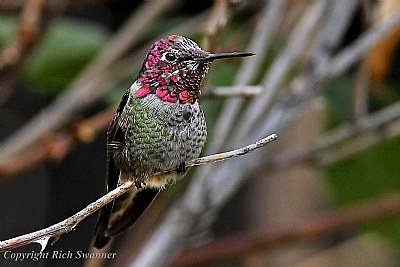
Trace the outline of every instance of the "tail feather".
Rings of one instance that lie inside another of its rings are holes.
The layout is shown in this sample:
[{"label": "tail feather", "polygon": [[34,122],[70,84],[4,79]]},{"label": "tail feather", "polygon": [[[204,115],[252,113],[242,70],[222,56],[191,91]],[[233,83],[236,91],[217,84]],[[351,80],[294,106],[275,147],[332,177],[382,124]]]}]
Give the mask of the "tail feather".
[{"label": "tail feather", "polygon": [[109,241],[111,237],[119,234],[129,229],[146,209],[158,194],[160,190],[154,189],[139,189],[133,188],[115,200],[113,204],[109,204],[102,209],[96,228],[96,234],[94,244],[95,247],[99,249],[105,246]]},{"label": "tail feather", "polygon": [[94,246],[99,249],[103,248],[106,244],[107,245],[110,240],[110,237],[106,235],[106,232],[108,227],[108,223],[111,213],[113,205],[113,202],[111,202],[102,208],[102,209],[99,216],[96,227],[96,232],[94,242]]},{"label": "tail feather", "polygon": [[[154,189],[143,189],[145,190],[140,190],[135,193],[132,197],[129,204],[121,207],[122,212],[114,219],[107,230],[107,235],[112,236],[117,235],[123,232],[131,227],[142,213],[144,212],[158,194],[160,190]],[[118,208],[117,203],[114,207],[113,213]]]}]

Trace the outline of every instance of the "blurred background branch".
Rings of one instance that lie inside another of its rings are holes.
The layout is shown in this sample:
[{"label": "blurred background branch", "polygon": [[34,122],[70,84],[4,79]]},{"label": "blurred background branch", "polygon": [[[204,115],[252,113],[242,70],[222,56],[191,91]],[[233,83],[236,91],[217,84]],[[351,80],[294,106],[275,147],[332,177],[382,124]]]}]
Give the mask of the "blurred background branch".
[{"label": "blurred background branch", "polygon": [[45,5],[45,1],[41,0],[29,0],[25,2],[18,27],[17,35],[11,43],[0,52],[0,79],[1,83],[0,87],[1,91],[0,98],[0,105],[6,101],[15,85],[16,74],[18,70],[18,67],[37,41],[41,32],[42,17],[44,13]]},{"label": "blurred background branch", "polygon": [[239,234],[218,240],[212,242],[203,246],[185,250],[178,256],[172,264],[172,266],[196,266],[231,260],[233,258],[237,258],[256,253],[261,250],[270,249],[275,246],[291,242],[323,239],[327,236],[370,222],[387,218],[398,217],[400,213],[400,195],[392,195],[386,197],[365,203],[358,204],[312,218],[302,222],[293,223],[291,226],[280,229],[265,229],[261,231]]}]

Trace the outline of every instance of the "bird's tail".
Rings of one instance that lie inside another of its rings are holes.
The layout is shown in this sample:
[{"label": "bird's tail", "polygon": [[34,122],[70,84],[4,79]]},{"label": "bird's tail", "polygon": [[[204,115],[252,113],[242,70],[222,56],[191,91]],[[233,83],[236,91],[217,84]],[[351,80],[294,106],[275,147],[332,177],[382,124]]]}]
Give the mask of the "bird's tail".
[{"label": "bird's tail", "polygon": [[94,246],[99,249],[105,246],[109,242],[110,238],[123,232],[130,228],[151,203],[159,192],[159,190],[150,188],[146,189],[138,189],[134,187],[122,195],[102,209],[96,226],[96,233],[94,242]]}]

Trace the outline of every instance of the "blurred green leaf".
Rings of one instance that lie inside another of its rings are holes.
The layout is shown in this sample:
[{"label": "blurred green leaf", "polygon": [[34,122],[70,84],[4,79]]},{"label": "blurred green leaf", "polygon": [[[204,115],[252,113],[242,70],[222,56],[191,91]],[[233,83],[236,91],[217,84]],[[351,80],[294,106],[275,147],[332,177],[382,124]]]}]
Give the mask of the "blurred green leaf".
[{"label": "blurred green leaf", "polygon": [[56,94],[66,87],[94,56],[100,49],[107,40],[109,36],[105,29],[98,25],[87,21],[65,18],[53,22],[48,29],[32,53],[25,62],[21,75],[21,81],[29,88],[38,92],[51,96]]}]

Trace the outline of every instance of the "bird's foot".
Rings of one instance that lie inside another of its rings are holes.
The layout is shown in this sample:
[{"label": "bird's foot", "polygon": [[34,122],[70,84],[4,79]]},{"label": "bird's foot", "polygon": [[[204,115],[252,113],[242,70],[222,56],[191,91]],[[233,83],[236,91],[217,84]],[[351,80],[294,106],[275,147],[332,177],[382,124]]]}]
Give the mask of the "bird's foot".
[{"label": "bird's foot", "polygon": [[176,170],[177,173],[182,173],[186,171],[187,170],[185,162],[181,162],[178,166]]},{"label": "bird's foot", "polygon": [[135,185],[137,189],[142,189],[146,188],[146,183],[142,182],[144,181],[135,180]]}]

